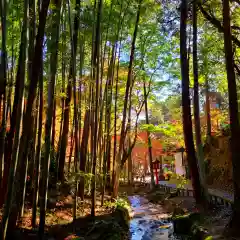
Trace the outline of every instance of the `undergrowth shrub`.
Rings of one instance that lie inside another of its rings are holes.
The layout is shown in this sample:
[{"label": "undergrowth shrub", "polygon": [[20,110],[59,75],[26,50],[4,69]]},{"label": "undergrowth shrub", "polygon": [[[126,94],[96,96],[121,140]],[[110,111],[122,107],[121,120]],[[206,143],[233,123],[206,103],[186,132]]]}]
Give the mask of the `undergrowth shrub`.
[{"label": "undergrowth shrub", "polygon": [[118,199],[114,199],[114,201],[106,201],[105,200],[104,205],[106,208],[110,208],[114,209],[118,207],[126,208],[126,209],[130,210],[130,206],[129,202],[125,199],[120,197],[116,198]]}]

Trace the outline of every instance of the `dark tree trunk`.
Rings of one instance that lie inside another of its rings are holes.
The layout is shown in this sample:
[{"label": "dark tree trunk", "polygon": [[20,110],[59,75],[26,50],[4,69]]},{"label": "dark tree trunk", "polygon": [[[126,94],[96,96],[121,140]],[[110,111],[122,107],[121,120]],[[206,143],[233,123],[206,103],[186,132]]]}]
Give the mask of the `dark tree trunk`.
[{"label": "dark tree trunk", "polygon": [[116,198],[118,194],[119,180],[121,164],[122,165],[124,164],[121,162],[123,149],[124,147],[126,125],[127,109],[129,97],[129,91],[132,84],[132,72],[134,60],[135,47],[136,37],[137,39],[138,28],[140,17],[142,1],[143,0],[139,0],[138,6],[138,10],[135,25],[132,42],[131,45],[131,51],[129,64],[128,69],[128,74],[126,86],[125,94],[123,111],[122,118],[122,124],[120,137],[119,150],[117,156],[117,158],[115,164],[114,182],[113,191],[113,198]]},{"label": "dark tree trunk", "polygon": [[7,0],[2,0],[0,4],[1,25],[1,34],[2,32],[1,39],[2,37],[1,44],[1,54],[0,75],[0,109],[2,105],[2,111],[1,109],[2,116],[0,128],[0,164],[2,164],[3,160],[5,144],[6,124],[6,118],[7,120],[6,111],[6,102],[7,98],[6,96],[7,76],[7,28],[6,24],[7,4]]},{"label": "dark tree trunk", "polygon": [[[110,63],[109,67],[109,71],[108,75],[109,83],[107,86],[106,108],[106,128],[107,132],[106,141],[107,145],[106,146],[106,162],[107,160],[106,185],[107,189],[110,189],[110,180],[111,160],[111,132],[110,134],[111,128],[111,121],[112,105],[113,85],[114,73],[115,67],[116,53],[115,49],[116,45],[115,42],[112,48],[112,54]],[[103,189],[104,190],[105,189],[105,185]]]},{"label": "dark tree trunk", "polygon": [[[73,86],[74,90],[73,94],[74,106],[74,121],[75,125],[74,138],[75,145],[74,162],[74,168],[76,173],[78,171],[77,167],[79,163],[80,156],[79,155],[79,123],[78,118],[79,118],[78,114],[77,93],[76,69],[76,64],[77,46],[78,38],[79,32],[78,34],[79,29],[80,19],[80,0],[79,0],[77,1],[76,2],[76,8],[75,6],[76,12],[74,22],[74,30],[72,40],[71,50],[72,60],[71,65],[72,63],[72,74],[71,76],[73,80]],[[77,198],[77,191],[78,183],[76,179],[75,184],[75,195],[73,201],[74,201],[73,208],[73,221],[77,220],[76,219]]]},{"label": "dark tree trunk", "polygon": [[42,132],[43,112],[43,68],[42,64],[43,64],[41,61],[40,66],[39,85],[39,107],[38,126],[38,135],[35,160],[34,173],[35,171],[34,177],[34,181],[33,198],[32,217],[32,227],[35,228],[36,226],[36,217],[38,201],[39,193],[39,186],[40,168],[41,150]]},{"label": "dark tree trunk", "polygon": [[[129,128],[128,133],[128,146],[129,150],[131,146],[131,122],[132,118],[131,120],[132,103],[132,96],[131,98],[132,91],[132,87],[131,87],[129,99],[129,103],[128,116],[128,130]],[[128,184],[131,185],[133,181],[132,170],[132,161],[131,154],[130,154],[127,161],[128,161],[128,166],[127,164],[126,168],[128,171]]]},{"label": "dark tree trunk", "polygon": [[[0,204],[0,208],[4,202],[4,198],[6,194],[8,173],[9,175],[10,162],[6,157],[6,152],[4,155],[4,149],[7,150],[7,146],[5,142],[6,132],[6,122],[7,118],[6,111],[6,96],[7,74],[7,41],[7,28],[6,24],[7,4],[7,0],[3,0],[0,4],[1,26],[1,34],[2,39],[1,44],[1,54],[0,75],[0,111],[2,115],[1,114],[0,137],[0,163],[2,167],[3,162],[4,160],[4,167],[3,180],[2,178],[2,174],[1,172],[0,179],[1,186]],[[9,133],[7,136],[7,141],[8,139]],[[12,149],[8,151],[11,152]]]},{"label": "dark tree trunk", "polygon": [[209,90],[209,86],[208,77],[206,74],[205,79],[205,85],[206,97],[205,95],[206,102],[205,100],[206,106],[206,115],[207,131],[207,141],[210,141],[211,139],[211,115],[210,111],[211,111],[210,107]]},{"label": "dark tree trunk", "polygon": [[66,150],[68,142],[69,121],[70,117],[70,105],[72,94],[72,87],[71,80],[70,78],[68,83],[67,90],[67,96],[65,100],[64,111],[63,129],[62,132],[60,149],[59,164],[58,174],[58,178],[60,181],[64,181],[64,168],[65,162]]},{"label": "dark tree trunk", "polygon": [[201,195],[202,197],[201,190],[201,186],[200,182],[198,169],[194,146],[192,126],[191,110],[190,106],[189,89],[189,73],[187,53],[187,47],[186,38],[187,40],[186,31],[186,25],[188,14],[187,0],[181,0],[181,8],[180,31],[180,56],[181,64],[182,86],[182,100],[183,122],[184,138],[187,155],[188,164],[190,169],[192,181],[194,192],[194,196],[198,204],[202,202]]},{"label": "dark tree trunk", "polygon": [[[64,119],[62,135],[60,151],[59,164],[59,171],[58,169],[59,175],[59,180],[64,181],[64,169],[66,153],[66,150],[68,142],[69,122],[70,106],[72,95],[72,80],[74,69],[74,62],[76,62],[77,61],[72,58],[71,59],[69,73],[69,79],[67,89],[67,96],[65,100]],[[73,40],[73,50],[76,54],[77,50],[78,35],[79,25],[80,5],[80,0],[77,0],[75,6],[75,13],[74,24],[73,37],[72,42]],[[75,142],[75,148],[78,147],[76,141]],[[75,121],[75,126],[76,128],[77,124]]]},{"label": "dark tree trunk", "polygon": [[53,112],[52,126],[52,130],[51,143],[52,153],[55,154],[55,144],[56,128],[56,100],[54,97]]},{"label": "dark tree trunk", "polygon": [[[16,161],[18,142],[20,131],[20,127],[22,116],[22,104],[24,87],[25,75],[26,48],[27,44],[26,42],[27,38],[26,39],[27,29],[27,17],[26,19],[27,13],[25,10],[25,16],[23,26],[24,24],[21,34],[21,39],[19,55],[18,64],[15,87],[15,94],[14,99],[13,110],[12,115],[10,121],[10,130],[7,135],[7,139],[5,151],[5,156],[4,172],[2,184],[1,189],[1,197],[0,202],[1,206],[6,199],[7,189],[11,194],[16,168]],[[27,9],[28,3],[26,0],[25,5]]]},{"label": "dark tree trunk", "polygon": [[205,176],[204,171],[204,162],[203,149],[201,137],[200,112],[199,114],[199,92],[198,71],[198,65],[197,44],[197,3],[196,0],[193,4],[192,21],[193,19],[193,64],[194,84],[194,110],[195,132],[196,144],[198,160],[199,174],[203,192],[202,193],[202,198],[203,202],[207,203],[207,192]]},{"label": "dark tree trunk", "polygon": [[114,114],[114,138],[113,155],[113,159],[112,176],[112,188],[114,187],[115,175],[115,168],[117,152],[117,112],[118,96],[118,92],[119,74],[120,63],[121,45],[121,39],[120,42],[120,46],[118,50],[118,58],[117,71],[116,75],[115,92],[115,97]]},{"label": "dark tree trunk", "polygon": [[[33,184],[34,175],[35,157],[35,150],[36,146],[37,132],[38,114],[39,104],[39,100],[37,97],[36,102],[36,110],[33,116],[34,118],[33,130],[32,137],[30,144],[30,147],[28,155],[29,161],[28,173],[27,173],[30,178],[29,179],[29,185],[32,190]],[[22,208],[22,212],[24,209],[25,208]],[[21,215],[22,217],[22,214]]]},{"label": "dark tree trunk", "polygon": [[[65,110],[64,108],[65,104],[65,100],[63,96],[61,99],[61,110],[62,108],[61,115],[60,128],[59,133],[58,146],[56,160],[57,167],[56,165],[58,175],[57,178],[58,181],[59,171],[60,152],[61,150],[61,143],[63,128],[64,114]],[[66,63],[66,56],[65,58],[66,50],[66,38],[65,34],[63,34],[62,39],[62,73],[61,71],[62,77],[62,87],[61,91],[63,95],[65,92],[65,81]],[[62,27],[62,32],[65,32],[66,30],[66,24],[65,15],[64,17],[65,9],[63,5],[63,12],[62,10],[63,18],[61,23]]]},{"label": "dark tree trunk", "polygon": [[115,51],[115,43],[112,47],[111,59],[109,64],[108,69],[106,88],[104,99],[106,104],[105,111],[105,130],[106,134],[103,138],[104,144],[103,153],[104,151],[103,158],[103,175],[102,194],[101,203],[103,206],[106,184],[108,189],[109,189],[110,185],[110,177],[111,157],[111,138],[110,134],[111,122],[111,112],[112,92],[113,79],[114,75],[115,59],[116,54]]},{"label": "dark tree trunk", "polygon": [[60,18],[61,6],[62,0],[54,0],[53,2],[54,6],[52,24],[52,37],[50,43],[51,54],[50,59],[50,73],[48,87],[48,100],[47,117],[45,125],[45,140],[44,159],[42,162],[42,172],[41,177],[42,175],[40,190],[40,210],[39,235],[40,240],[44,238],[44,233],[46,214],[47,201],[47,197],[49,177],[49,170],[50,160],[51,148],[54,143],[51,142],[52,127],[53,115],[54,115],[55,87],[57,69],[58,57],[59,32],[60,28]]},{"label": "dark tree trunk", "polygon": [[[87,110],[85,114],[84,123],[84,127],[82,137],[80,152],[80,160],[81,158],[80,165],[80,171],[83,173],[85,173],[86,169],[87,153],[88,147],[89,134],[90,126],[90,110]],[[80,179],[79,186],[79,195],[82,201],[83,199],[84,201],[84,190],[85,180],[83,175]]]},{"label": "dark tree trunk", "polygon": [[[39,66],[42,60],[42,52],[44,36],[46,20],[47,16],[48,8],[50,0],[47,0],[42,2],[42,7],[39,18],[38,34],[37,34],[32,68],[31,75],[31,80],[28,91],[28,99],[27,103],[26,110],[23,120],[23,128],[18,155],[18,160],[20,168],[24,168],[26,163],[25,158],[28,153],[28,148],[29,146],[28,139],[30,135],[33,122],[32,115],[33,104],[36,96],[36,89],[39,78],[38,78],[40,71]],[[15,178],[14,187],[8,190],[7,201],[11,203],[9,208],[5,208],[4,213],[2,225],[3,226],[2,231],[3,235],[3,239],[5,239],[5,234],[8,223],[7,221],[9,217],[9,226],[8,231],[11,232],[16,224],[17,217],[19,208],[18,203],[19,196],[21,197],[22,192],[20,188],[21,183],[24,179],[19,176],[20,170]],[[11,211],[11,219],[9,216],[11,204],[13,198],[13,203]],[[14,180],[14,170],[10,177]],[[12,160],[14,163],[18,161]],[[14,192],[14,197],[12,196]]]},{"label": "dark tree trunk", "polygon": [[234,200],[232,218],[229,225],[231,232],[235,237],[240,237],[239,227],[240,211],[240,180],[239,176],[240,170],[240,150],[239,152],[240,146],[240,140],[239,142],[240,130],[239,120],[238,103],[236,80],[234,69],[234,56],[231,37],[232,36],[230,24],[230,13],[229,0],[223,0],[223,16],[224,38],[224,47],[225,51],[226,67],[228,82],[229,103],[230,127],[231,133],[231,137],[230,141],[233,171],[234,195]]},{"label": "dark tree trunk", "polygon": [[100,67],[100,57],[99,59],[100,47],[101,24],[102,6],[102,0],[98,0],[98,5],[96,30],[95,41],[93,57],[93,71],[96,82],[95,87],[96,85],[95,92],[95,99],[94,104],[95,102],[93,118],[94,116],[93,127],[93,134],[92,134],[94,142],[93,143],[93,160],[92,175],[93,173],[92,182],[92,186],[91,193],[92,197],[91,216],[95,216],[96,195],[96,173],[97,155],[97,151],[98,145],[97,147],[98,131],[98,118],[99,108],[98,110],[99,104],[99,87]]},{"label": "dark tree trunk", "polygon": [[28,74],[29,80],[30,82],[31,71],[32,67],[32,63],[34,54],[34,47],[36,31],[36,1],[34,0],[29,0],[29,40],[28,57]]},{"label": "dark tree trunk", "polygon": [[[151,140],[149,131],[147,131],[148,145],[148,157],[150,169],[151,177],[151,187],[153,188],[155,186],[154,177],[153,164],[152,147]],[[145,106],[145,110],[146,124],[149,124],[148,107],[147,96],[146,85],[144,81],[144,92]]]},{"label": "dark tree trunk", "polygon": [[68,173],[70,173],[71,165],[72,155],[74,147],[74,129],[75,125],[74,124],[74,120],[72,124],[71,137],[71,143],[69,156],[68,165]]}]

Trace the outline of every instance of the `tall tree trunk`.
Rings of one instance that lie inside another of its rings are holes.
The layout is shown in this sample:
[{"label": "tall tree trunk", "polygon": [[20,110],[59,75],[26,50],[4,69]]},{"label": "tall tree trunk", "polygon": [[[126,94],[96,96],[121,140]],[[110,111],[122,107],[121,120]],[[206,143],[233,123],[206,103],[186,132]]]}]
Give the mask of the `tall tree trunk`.
[{"label": "tall tree trunk", "polygon": [[32,64],[34,53],[34,47],[36,31],[36,0],[29,0],[29,39],[28,56],[28,71],[29,83],[31,79],[30,80],[31,74]]},{"label": "tall tree trunk", "polygon": [[192,126],[191,111],[190,105],[189,90],[189,71],[187,53],[187,49],[186,38],[187,40],[186,31],[186,25],[188,13],[187,0],[181,0],[181,8],[180,31],[180,56],[181,64],[182,86],[182,100],[183,122],[184,138],[187,155],[188,164],[191,172],[192,182],[193,187],[194,191],[194,196],[198,204],[202,202],[201,195],[202,197],[201,190],[201,186],[200,182],[198,169],[194,146]]},{"label": "tall tree trunk", "polygon": [[239,142],[240,129],[239,121],[238,102],[236,80],[234,69],[234,56],[231,37],[232,36],[230,22],[230,13],[229,0],[223,0],[223,16],[224,38],[224,45],[225,53],[226,67],[228,82],[229,104],[230,123],[231,137],[230,141],[233,171],[234,195],[234,200],[232,217],[229,226],[232,231],[232,234],[237,237],[240,237],[239,227],[240,211],[240,180],[239,176],[240,168],[240,150],[239,152],[240,146],[240,140]]},{"label": "tall tree trunk", "polygon": [[36,110],[34,116],[34,122],[33,137],[32,142],[30,148],[29,160],[30,164],[29,169],[30,181],[32,182],[34,175],[32,174],[34,170],[35,158],[36,143],[37,137],[37,130],[38,116],[39,104],[39,100],[37,97],[36,104]]},{"label": "tall tree trunk", "polygon": [[95,99],[94,103],[95,103],[93,127],[93,141],[94,139],[93,146],[93,162],[92,175],[93,173],[92,182],[92,186],[91,193],[92,197],[91,216],[95,216],[96,193],[96,169],[97,157],[97,153],[98,125],[98,117],[99,109],[98,111],[99,101],[99,90],[100,64],[99,54],[100,52],[100,43],[101,27],[100,22],[101,24],[102,6],[102,0],[98,0],[98,4],[97,19],[96,26],[95,41],[93,59],[93,66],[94,70],[93,71],[96,82],[95,85]]},{"label": "tall tree trunk", "polygon": [[102,192],[102,196],[101,203],[103,206],[106,184],[109,189],[110,185],[110,177],[111,157],[111,138],[110,134],[111,124],[111,118],[112,88],[114,75],[115,61],[116,54],[115,49],[115,42],[112,48],[111,59],[109,64],[107,78],[105,97],[106,106],[105,109],[105,130],[106,134],[103,141],[104,141],[103,167],[103,177]]},{"label": "tall tree trunk", "polygon": [[[7,31],[6,21],[7,7],[7,2],[8,1],[4,0],[0,2],[1,27],[2,38],[1,49],[1,54],[0,75],[0,112],[1,116],[0,135],[0,161],[1,167],[2,169],[4,158],[5,137],[6,133],[6,121],[7,117],[6,112],[7,108],[6,107],[6,96],[7,76],[7,49],[6,45]],[[1,171],[0,178],[0,185],[2,182],[2,173]],[[0,201],[0,206],[2,205],[2,201]]]},{"label": "tall tree trunk", "polygon": [[[128,173],[128,184],[131,185],[132,185],[133,181],[132,168],[132,158],[130,153],[130,156],[128,158],[128,163],[127,167]],[[128,137],[128,148],[132,147],[131,146],[131,109],[132,111],[131,104],[131,95],[129,101],[130,99],[128,118],[128,124],[129,128]]]},{"label": "tall tree trunk", "polygon": [[49,175],[50,155],[51,149],[51,142],[52,124],[54,108],[54,96],[56,76],[57,71],[58,53],[59,34],[60,24],[61,0],[54,0],[53,4],[55,5],[53,13],[52,26],[52,36],[50,44],[51,53],[50,60],[50,76],[48,88],[48,98],[47,119],[45,125],[45,146],[44,159],[42,163],[42,177],[41,181],[42,185],[40,187],[41,192],[40,205],[40,213],[39,234],[39,238],[43,240],[44,234],[45,220],[46,216],[47,198],[48,185]]},{"label": "tall tree trunk", "polygon": [[74,145],[74,131],[75,125],[73,120],[71,133],[70,137],[71,135],[71,143],[69,156],[68,165],[68,173],[70,173],[71,167],[72,153],[73,153]]},{"label": "tall tree trunk", "polygon": [[118,194],[119,180],[120,173],[122,154],[124,146],[125,136],[126,138],[125,133],[127,110],[128,101],[129,97],[129,93],[130,87],[132,83],[132,72],[134,60],[135,46],[135,44],[137,36],[139,22],[140,18],[140,14],[141,10],[142,0],[139,0],[138,6],[138,10],[135,25],[132,42],[131,45],[131,51],[129,64],[128,69],[128,74],[126,86],[125,94],[123,111],[122,118],[122,122],[120,138],[119,148],[115,165],[114,183],[113,192],[113,198],[116,198]]},{"label": "tall tree trunk", "polygon": [[6,96],[7,76],[7,29],[6,22],[7,6],[7,2],[6,0],[2,0],[0,4],[1,25],[2,40],[1,47],[1,54],[0,75],[0,110],[2,105],[2,119],[0,127],[0,164],[4,163],[3,162],[4,150],[5,143],[6,123]]},{"label": "tall tree trunk", "polygon": [[38,135],[36,151],[35,162],[34,170],[35,174],[34,179],[33,200],[32,205],[33,203],[32,212],[32,227],[35,228],[36,226],[36,217],[38,201],[39,193],[39,186],[40,168],[41,150],[42,132],[43,112],[43,65],[42,67],[43,64],[41,60],[40,66],[39,85],[39,107],[38,126]]},{"label": "tall tree trunk", "polygon": [[[73,86],[74,90],[73,94],[74,106],[74,121],[75,125],[74,138],[75,142],[74,167],[76,173],[78,170],[77,168],[79,160],[79,133],[78,126],[79,128],[78,115],[77,95],[76,76],[76,59],[77,51],[78,33],[80,21],[80,0],[79,0],[77,1],[76,2],[75,11],[74,26],[74,30],[72,34],[71,21],[70,8],[70,4],[68,1],[69,13],[70,30],[71,40],[71,54],[70,73],[69,78],[73,80]],[[73,221],[77,220],[76,219],[77,198],[77,188],[78,184],[76,180],[75,185],[75,192],[73,208]]]},{"label": "tall tree trunk", "polygon": [[[89,137],[90,123],[90,110],[86,110],[84,120],[84,125],[82,137],[80,152],[80,160],[81,158],[80,165],[80,171],[83,175],[85,173],[86,169],[87,156],[88,144]],[[78,193],[82,201],[83,199],[84,201],[84,190],[85,180],[84,176],[81,176],[79,186],[79,193]]]},{"label": "tall tree trunk", "polygon": [[111,163],[111,120],[113,93],[113,84],[115,68],[116,54],[116,44],[115,42],[112,48],[112,54],[110,63],[109,68],[109,78],[108,91],[106,102],[106,108],[107,122],[106,120],[107,128],[107,137],[106,135],[107,143],[106,154],[107,166],[106,185],[108,189],[110,188],[110,184],[111,178],[110,179]]},{"label": "tall tree trunk", "polygon": [[[123,2],[122,1],[119,14],[119,18],[118,27],[115,40],[119,42],[118,54],[117,59],[118,59],[116,77],[115,89],[114,106],[114,138],[113,149],[112,168],[112,174],[111,179],[112,177],[112,182],[111,189],[114,185],[114,181],[115,177],[114,178],[115,172],[115,163],[117,151],[117,111],[118,93],[118,82],[119,72],[120,62],[121,46],[122,32],[122,28],[124,17],[124,16],[122,17]],[[115,56],[115,64],[116,62],[116,54]],[[120,34],[120,30],[121,30],[121,34]],[[119,38],[119,34],[120,36],[120,40]],[[117,46],[115,46],[116,48],[117,49]],[[117,50],[115,51],[117,52]]]},{"label": "tall tree trunk", "polygon": [[[114,0],[112,1],[111,2],[110,10],[108,16],[108,20],[106,28],[105,42],[104,46],[103,53],[101,53],[102,57],[101,55],[101,71],[100,86],[100,90],[102,89],[103,76],[105,63],[106,57],[105,58],[106,52],[107,44],[109,36],[109,26],[111,21],[112,11],[114,3]],[[105,98],[103,97],[102,99],[102,91],[100,91],[100,97],[99,98],[101,102],[100,102],[101,104],[100,105],[104,104],[102,102],[102,100]],[[99,126],[101,127],[102,125],[100,122]],[[102,38],[101,41],[102,42],[103,42]],[[101,122],[101,118],[100,116],[100,120]],[[101,48],[102,50],[102,47]]]},{"label": "tall tree trunk", "polygon": [[[88,165],[90,172],[91,174],[93,170],[93,157],[94,149],[93,151],[94,145],[94,103],[95,105],[94,99],[94,95],[93,82],[90,82],[89,87],[89,99],[88,103],[90,111],[90,140],[88,160]],[[90,76],[92,80],[95,80],[96,70],[95,68],[96,64],[95,62],[96,56],[95,57],[96,52],[95,48],[96,44],[96,14],[97,4],[97,0],[94,0],[94,4],[92,12],[93,18],[92,32],[91,53],[91,72]],[[92,178],[89,184],[89,193],[90,193],[95,181]],[[95,210],[95,206],[93,206],[93,213]]]},{"label": "tall tree trunk", "polygon": [[[128,159],[128,184],[131,185],[132,185],[133,181],[133,168],[132,155],[130,155]],[[130,139],[129,140],[130,142]]]},{"label": "tall tree trunk", "polygon": [[68,142],[69,121],[70,117],[70,104],[72,96],[72,79],[69,79],[67,87],[67,96],[65,100],[64,111],[64,116],[62,133],[61,140],[60,148],[59,161],[58,178],[60,181],[64,181],[64,169],[66,153],[66,150]]},{"label": "tall tree trunk", "polygon": [[120,46],[118,50],[118,58],[117,71],[116,76],[115,91],[115,95],[114,112],[114,139],[113,154],[113,158],[112,175],[112,187],[114,187],[115,175],[115,170],[117,151],[117,114],[118,96],[118,92],[119,74],[120,63],[121,45],[121,39],[119,47]]},{"label": "tall tree trunk", "polygon": [[[18,152],[18,160],[12,159],[13,164],[18,161],[20,169],[24,169],[26,164],[25,157],[28,153],[28,139],[30,135],[33,122],[32,115],[33,104],[36,96],[36,89],[38,81],[39,72],[40,72],[39,66],[42,58],[42,51],[44,36],[45,27],[48,8],[50,0],[45,0],[47,1],[43,1],[42,6],[41,12],[39,17],[39,21],[38,34],[37,34],[35,47],[31,77],[31,81],[29,86],[27,103],[26,110],[23,120],[23,129],[20,144],[19,151],[17,151],[17,145],[13,152]],[[9,193],[7,200],[10,204],[12,203],[11,218],[9,221],[9,233],[14,228],[16,223],[18,211],[19,211],[18,200],[22,193],[20,188],[22,184],[23,179],[19,176],[21,171],[19,170],[17,175],[15,178],[14,187]],[[5,220],[7,220],[9,215],[9,209],[6,208],[4,215]],[[5,232],[7,225],[7,221],[3,221],[3,232]],[[14,198],[12,196],[14,192]],[[13,198],[13,204],[12,202]]]},{"label": "tall tree trunk", "polygon": [[[150,169],[151,179],[151,187],[153,188],[155,187],[154,176],[153,162],[152,149],[152,145],[151,141],[150,132],[148,131],[147,130],[148,147],[148,157]],[[146,87],[146,83],[144,81],[144,91],[145,107],[145,112],[146,124],[149,124],[148,106],[147,95]]]},{"label": "tall tree trunk", "polygon": [[209,85],[208,76],[209,75],[205,74],[205,92],[206,90],[205,97],[205,102],[206,106],[205,107],[206,117],[207,133],[207,141],[209,142],[211,139],[211,112],[210,114],[211,110],[210,107],[209,90]]},{"label": "tall tree trunk", "polygon": [[[1,191],[2,194],[0,198],[0,206],[2,206],[4,199],[7,187],[7,177],[9,173],[10,163],[10,159],[8,164],[6,164],[7,158],[7,157],[11,151],[11,150],[8,149],[8,146],[9,130],[7,134],[6,134],[4,154],[4,158],[1,160],[0,161],[0,188],[2,192]],[[11,122],[12,104],[12,97],[14,78],[14,65],[15,67],[14,58],[14,38],[12,38],[11,45],[11,50],[12,54],[11,59],[11,75],[9,83],[8,101],[7,106],[8,106],[6,116],[7,119],[8,117],[8,113],[10,116],[10,124]],[[7,170],[8,171],[7,175],[5,172],[5,182],[6,183],[2,184],[3,176],[3,170]],[[3,169],[3,162],[1,161],[4,159],[5,161],[5,162],[7,169]],[[0,117],[1,115],[1,102],[0,104]],[[12,27],[11,31],[13,31],[13,24],[12,22]],[[4,188],[5,186],[5,190]]]},{"label": "tall tree trunk", "polygon": [[[22,117],[22,104],[24,87],[26,58],[27,34],[27,21],[28,1],[26,0],[24,3],[25,9],[24,14],[23,27],[21,35],[21,40],[19,57],[18,62],[18,67],[16,79],[14,103],[13,107],[13,111],[11,119],[11,126],[10,130],[8,134],[7,143],[8,144],[6,149],[4,175],[2,185],[2,202],[5,201],[6,206],[5,206],[3,215],[2,226],[2,239],[5,239],[6,235],[8,220],[11,208],[15,176],[16,172],[17,162],[17,155],[19,142],[20,128],[21,121]],[[13,222],[13,227],[15,227]]]},{"label": "tall tree trunk", "polygon": [[54,155],[55,153],[55,144],[56,128],[56,98],[54,98],[53,111],[52,127],[52,131],[51,142],[51,150]]},{"label": "tall tree trunk", "polygon": [[[76,59],[71,59],[69,72],[69,76],[67,90],[67,97],[65,100],[64,119],[62,135],[60,151],[59,166],[59,180],[63,181],[64,179],[64,167],[65,163],[66,151],[68,141],[69,123],[70,104],[72,95],[72,84],[73,78],[72,80],[74,69],[74,62],[76,62]],[[78,52],[77,51],[78,34],[79,26],[80,5],[80,0],[77,0],[75,6],[75,10],[74,27],[72,41],[73,41],[72,46],[74,53]],[[76,121],[75,123],[75,127],[78,127]],[[76,147],[78,143],[77,144],[75,140],[75,147]],[[78,134],[78,133],[79,132],[75,133]]]},{"label": "tall tree trunk", "polygon": [[199,172],[203,193],[202,192],[203,202],[207,203],[207,189],[205,176],[204,167],[204,159],[202,142],[201,137],[201,127],[200,123],[199,104],[199,93],[198,72],[198,64],[197,45],[197,1],[193,2],[193,10],[192,14],[193,22],[193,62],[194,82],[194,112],[195,130],[196,146],[197,150],[198,162]]},{"label": "tall tree trunk", "polygon": [[[26,47],[27,22],[26,23],[27,19],[24,19],[23,28],[21,34],[21,41],[19,53],[18,64],[15,87],[15,91],[13,109],[10,122],[10,130],[7,135],[7,141],[5,154],[4,159],[4,171],[2,183],[1,187],[0,206],[3,204],[7,189],[8,185],[8,181],[11,174],[16,172],[10,173],[10,169],[13,146],[14,136],[16,141],[19,136],[19,130],[21,121],[22,111],[22,103],[24,88],[25,75]],[[15,142],[15,147],[18,147],[18,142]],[[16,155],[16,151],[12,154]],[[25,16],[27,13],[25,11]],[[13,159],[16,157],[14,155]],[[14,166],[14,162],[13,164],[12,166]]]},{"label": "tall tree trunk", "polygon": [[[23,216],[24,212],[24,205],[27,188],[27,176],[31,176],[30,177],[28,180],[28,184],[31,189],[32,187],[33,176],[33,171],[35,159],[35,147],[37,132],[37,121],[38,115],[35,110],[35,112],[33,115],[33,128],[32,128],[30,144],[29,148],[27,164],[25,172],[25,177],[24,175],[25,180],[23,185],[23,192],[21,200],[19,200],[20,206],[20,211],[19,218],[21,218]],[[35,108],[38,109],[38,99],[37,99]]]},{"label": "tall tree trunk", "polygon": [[[29,166],[27,171],[27,175],[30,177],[28,182],[31,190],[33,189],[34,175],[35,157],[36,143],[37,137],[38,117],[39,103],[39,99],[37,96],[36,103],[36,107],[35,105],[36,112],[35,110],[33,115],[34,119],[34,122],[33,127],[32,138],[30,143],[30,147],[28,155],[29,160]],[[21,213],[21,217],[24,210],[24,207],[22,207]],[[24,195],[24,201],[25,199],[25,193]],[[25,204],[21,205],[24,206],[24,205]]]},{"label": "tall tree trunk", "polygon": [[[60,128],[59,133],[58,146],[56,160],[56,168],[58,174],[59,172],[59,163],[60,159],[61,143],[63,127],[64,114],[65,108],[64,110],[65,103],[65,99],[63,96],[61,99],[61,107],[62,111],[61,113]],[[65,90],[65,82],[66,64],[66,56],[65,58],[66,50],[66,36],[64,33],[62,36],[62,69],[61,67],[62,83],[61,92],[64,96]],[[62,27],[62,31],[60,32],[65,32],[66,30],[66,24],[65,9],[64,4],[62,8],[62,12],[63,18],[61,23]],[[57,181],[58,179],[59,173],[57,176]]]},{"label": "tall tree trunk", "polygon": [[[101,169],[101,165],[102,165],[102,171],[101,171],[102,177],[102,181],[101,198],[101,205],[102,207],[104,203],[105,187],[106,183],[107,165],[107,155],[108,147],[107,140],[107,136],[103,136],[102,144],[103,146],[103,150],[102,148],[103,152],[103,159],[102,164],[101,163],[100,166],[100,171]],[[107,123],[106,118],[105,120],[105,130],[106,132]],[[106,113],[105,116],[106,117]]]},{"label": "tall tree trunk", "polygon": [[[57,107],[56,98],[54,95],[53,111],[52,118],[51,141],[50,157],[51,161],[54,161],[54,165],[56,166],[55,164],[57,163],[55,147],[56,128],[56,109]],[[53,174],[55,181],[56,182],[57,182],[58,168],[57,170],[55,166],[53,169]]]}]

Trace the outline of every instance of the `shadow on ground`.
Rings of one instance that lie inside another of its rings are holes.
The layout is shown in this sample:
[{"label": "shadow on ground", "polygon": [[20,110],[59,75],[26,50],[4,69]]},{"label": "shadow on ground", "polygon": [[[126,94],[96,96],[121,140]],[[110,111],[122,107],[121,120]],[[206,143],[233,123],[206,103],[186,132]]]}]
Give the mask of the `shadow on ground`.
[{"label": "shadow on ground", "polygon": [[[123,208],[118,208],[112,213],[94,217],[88,216],[81,218],[79,218],[74,222],[67,224],[59,224],[49,228],[45,235],[45,239],[54,240],[54,239],[59,240],[70,239],[93,240],[102,239],[106,240],[115,239],[128,239],[129,225],[128,226],[129,218],[128,211]],[[38,235],[37,231],[25,229],[19,229],[10,236],[8,236],[8,239],[29,240],[34,240],[38,239]]]}]

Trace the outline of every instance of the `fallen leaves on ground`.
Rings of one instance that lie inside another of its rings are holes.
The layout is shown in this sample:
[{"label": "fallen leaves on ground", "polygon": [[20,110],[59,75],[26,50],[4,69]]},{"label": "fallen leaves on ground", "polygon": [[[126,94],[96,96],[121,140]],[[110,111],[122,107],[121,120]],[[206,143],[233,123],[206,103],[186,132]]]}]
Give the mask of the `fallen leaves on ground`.
[{"label": "fallen leaves on ground", "polygon": [[[46,216],[46,229],[48,229],[54,225],[61,224],[66,224],[72,222],[73,218],[72,217],[72,206],[73,200],[71,196],[69,195],[57,201],[56,204],[55,208],[51,209],[47,209]],[[18,222],[20,228],[28,229],[32,229],[31,223],[32,217],[32,208],[28,204],[25,209],[24,214],[20,221]],[[91,202],[88,198],[83,202],[79,199],[78,203],[77,212],[77,216],[79,217],[83,217],[89,215],[91,212]],[[105,207],[100,206],[100,201],[97,201],[96,210],[96,215],[98,216],[110,213],[112,209],[108,209]],[[39,224],[39,212],[37,212],[37,224]],[[1,214],[2,212],[0,210],[0,221],[1,219]],[[76,238],[71,238],[74,239]]]}]

